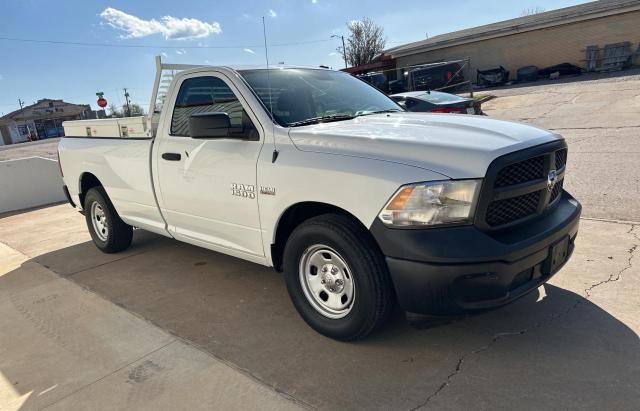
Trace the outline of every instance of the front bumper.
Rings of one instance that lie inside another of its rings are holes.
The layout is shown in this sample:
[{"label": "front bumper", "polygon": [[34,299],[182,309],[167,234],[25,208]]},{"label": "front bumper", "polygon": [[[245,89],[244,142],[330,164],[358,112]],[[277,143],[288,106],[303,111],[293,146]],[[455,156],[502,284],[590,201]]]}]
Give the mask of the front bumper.
[{"label": "front bumper", "polygon": [[[554,275],[571,256],[578,230],[581,205],[565,191],[557,206],[537,219],[512,229],[498,232],[484,232],[473,226],[424,229],[395,229],[387,227],[377,219],[371,227],[371,231],[385,256],[399,303],[405,311],[423,314],[445,314],[496,307],[506,304],[537,288]],[[567,240],[566,257],[560,265],[551,265],[551,248]]]}]

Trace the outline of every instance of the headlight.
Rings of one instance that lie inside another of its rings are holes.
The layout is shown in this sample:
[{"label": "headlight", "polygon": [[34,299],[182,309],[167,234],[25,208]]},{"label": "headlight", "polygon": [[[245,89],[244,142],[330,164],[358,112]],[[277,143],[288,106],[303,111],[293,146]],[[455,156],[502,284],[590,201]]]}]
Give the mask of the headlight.
[{"label": "headlight", "polygon": [[475,209],[481,180],[451,180],[445,181],[412,184],[401,187],[394,195],[380,213],[379,217],[384,224],[392,226],[431,226],[445,224],[464,224],[471,223]]}]

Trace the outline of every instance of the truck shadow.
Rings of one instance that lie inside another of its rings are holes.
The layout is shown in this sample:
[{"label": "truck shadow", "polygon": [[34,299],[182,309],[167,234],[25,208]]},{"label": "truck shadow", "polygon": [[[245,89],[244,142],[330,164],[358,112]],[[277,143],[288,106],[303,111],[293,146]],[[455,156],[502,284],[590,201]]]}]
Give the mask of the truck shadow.
[{"label": "truck shadow", "polygon": [[[545,408],[618,408],[640,396],[640,341],[636,333],[610,314],[576,293],[550,285],[504,308],[478,315],[444,321],[427,318],[410,325],[399,310],[386,330],[366,340],[354,343],[340,343],[317,334],[301,320],[289,300],[281,275],[261,266],[137,230],[133,247],[124,254],[106,255],[96,250],[92,243],[86,242],[36,257],[10,273],[0,277],[0,290],[20,276],[26,265],[35,261],[67,279],[91,291],[248,373],[253,377],[314,407],[333,409],[409,409],[428,402],[437,408],[508,408],[515,402]],[[10,381],[27,379],[20,364],[8,360],[29,347],[5,345],[1,349],[0,372]],[[22,394],[34,387],[15,386]]]}]

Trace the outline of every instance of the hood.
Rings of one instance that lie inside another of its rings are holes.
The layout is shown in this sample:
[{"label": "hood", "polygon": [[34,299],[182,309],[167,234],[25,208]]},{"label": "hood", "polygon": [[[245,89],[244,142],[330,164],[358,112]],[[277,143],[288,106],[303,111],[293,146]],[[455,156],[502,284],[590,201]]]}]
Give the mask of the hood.
[{"label": "hood", "polygon": [[362,157],[405,164],[427,169],[452,178],[478,178],[484,176],[489,165],[495,158],[508,153],[563,138],[548,131],[531,126],[513,122],[491,119],[483,116],[421,113],[391,113],[363,116],[350,120],[290,128],[289,135],[295,146],[301,150]]}]

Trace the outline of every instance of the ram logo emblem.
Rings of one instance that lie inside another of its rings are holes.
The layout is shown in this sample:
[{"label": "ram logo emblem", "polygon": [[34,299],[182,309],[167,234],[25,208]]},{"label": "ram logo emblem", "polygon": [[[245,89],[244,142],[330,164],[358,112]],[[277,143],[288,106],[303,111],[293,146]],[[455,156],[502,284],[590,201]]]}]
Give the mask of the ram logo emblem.
[{"label": "ram logo emblem", "polygon": [[557,182],[558,174],[557,176],[557,172],[554,168],[554,170],[552,170],[548,173],[547,182],[547,187],[549,191],[552,191]]}]

